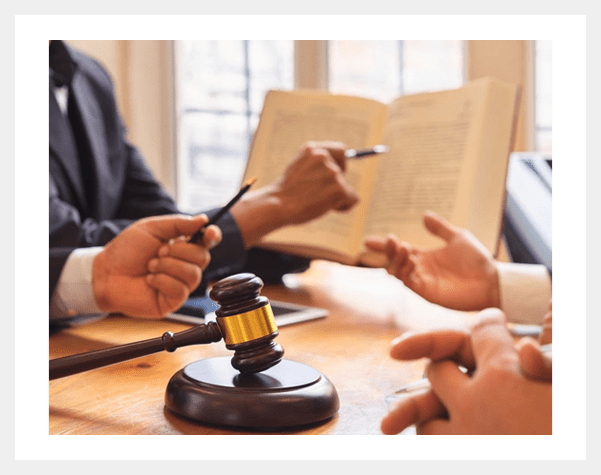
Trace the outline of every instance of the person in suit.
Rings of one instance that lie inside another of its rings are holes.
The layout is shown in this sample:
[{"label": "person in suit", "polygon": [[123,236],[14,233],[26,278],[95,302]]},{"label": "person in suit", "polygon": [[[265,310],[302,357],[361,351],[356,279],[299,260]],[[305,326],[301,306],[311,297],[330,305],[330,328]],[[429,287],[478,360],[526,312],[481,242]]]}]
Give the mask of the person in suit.
[{"label": "person in suit", "polygon": [[[81,261],[88,262],[87,276],[94,261],[93,256],[131,224],[142,218],[180,213],[174,201],[155,179],[137,148],[127,141],[125,128],[120,118],[109,75],[97,61],[59,40],[51,40],[49,48],[49,193],[50,297],[55,298],[61,279],[75,280],[65,274],[80,266],[66,264]],[[345,167],[344,145],[339,143],[310,143],[302,147],[280,179],[262,188],[250,192],[218,222],[222,237],[220,244],[211,249],[211,262],[202,274],[202,282],[196,292],[203,293],[207,282],[239,271],[251,271],[268,281],[278,280],[283,273],[307,269],[309,260],[253,249],[264,235],[280,227],[309,221],[331,210],[345,211],[355,205],[359,198],[344,178]],[[79,314],[61,298],[62,305],[51,305],[51,314]],[[207,210],[206,214],[209,218],[219,210]]]}]

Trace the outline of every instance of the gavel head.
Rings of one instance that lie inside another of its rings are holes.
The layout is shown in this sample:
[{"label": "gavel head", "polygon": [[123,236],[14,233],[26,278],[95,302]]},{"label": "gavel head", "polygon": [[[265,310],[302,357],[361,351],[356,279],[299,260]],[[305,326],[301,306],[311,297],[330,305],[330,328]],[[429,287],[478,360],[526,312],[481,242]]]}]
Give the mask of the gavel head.
[{"label": "gavel head", "polygon": [[216,283],[209,294],[210,298],[219,304],[220,308],[216,310],[216,320],[224,339],[227,348],[235,351],[231,363],[233,367],[243,373],[254,373],[262,371],[279,363],[283,359],[284,349],[273,340],[279,334],[269,301],[266,297],[260,296],[260,291],[263,286],[263,280],[251,273],[242,273],[225,278]]}]

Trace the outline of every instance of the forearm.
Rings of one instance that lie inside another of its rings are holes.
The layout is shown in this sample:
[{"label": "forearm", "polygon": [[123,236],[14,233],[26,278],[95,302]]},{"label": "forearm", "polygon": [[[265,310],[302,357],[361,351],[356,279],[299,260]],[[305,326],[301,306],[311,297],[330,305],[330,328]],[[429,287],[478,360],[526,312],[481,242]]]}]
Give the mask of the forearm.
[{"label": "forearm", "polygon": [[259,243],[262,237],[286,224],[285,216],[282,201],[278,196],[275,188],[272,184],[257,190],[249,193],[231,209],[231,213],[235,220],[239,228],[246,250]]}]

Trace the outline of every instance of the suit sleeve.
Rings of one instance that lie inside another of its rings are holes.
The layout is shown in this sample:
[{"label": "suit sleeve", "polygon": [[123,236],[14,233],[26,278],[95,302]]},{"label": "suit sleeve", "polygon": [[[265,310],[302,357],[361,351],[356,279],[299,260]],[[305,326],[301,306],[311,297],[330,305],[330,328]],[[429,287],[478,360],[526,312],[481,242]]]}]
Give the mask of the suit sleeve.
[{"label": "suit sleeve", "polygon": [[[175,213],[179,212],[175,202],[156,180],[138,149],[127,142],[125,128],[120,118],[114,98],[111,79],[102,67],[83,56],[78,56],[83,72],[91,82],[105,125],[107,156],[98,158],[110,173],[115,200],[107,201],[106,209],[98,210],[93,217],[82,217],[77,207],[62,194],[68,194],[61,164],[50,160],[49,204],[50,244],[50,296],[52,297],[65,263],[75,248],[103,246],[134,221],[145,217]],[[254,272],[268,282],[279,280],[284,273],[306,268],[306,259],[299,265],[298,259],[290,256],[277,255],[268,251],[253,250],[247,255],[239,228],[231,215],[227,214],[218,224],[223,234],[222,243],[211,251],[211,263],[203,274],[203,281],[197,292],[204,292],[208,282],[242,271]],[[210,210],[205,213],[211,217],[218,210]],[[100,194],[107,190],[99,189]]]},{"label": "suit sleeve", "polygon": [[[50,254],[49,290],[51,298],[60,278],[62,270],[71,253],[77,248],[103,246],[116,236],[122,230],[136,220],[134,219],[117,219],[98,221],[91,219],[82,220],[78,210],[73,206],[61,200],[57,193],[51,175],[50,180]],[[206,289],[207,282],[239,271],[243,268],[246,258],[246,250],[238,227],[232,216],[228,213],[220,220],[219,225],[223,234],[222,242],[211,251],[211,263],[203,274],[203,282],[196,293],[203,293]],[[209,218],[219,210],[215,209],[207,212]]]}]

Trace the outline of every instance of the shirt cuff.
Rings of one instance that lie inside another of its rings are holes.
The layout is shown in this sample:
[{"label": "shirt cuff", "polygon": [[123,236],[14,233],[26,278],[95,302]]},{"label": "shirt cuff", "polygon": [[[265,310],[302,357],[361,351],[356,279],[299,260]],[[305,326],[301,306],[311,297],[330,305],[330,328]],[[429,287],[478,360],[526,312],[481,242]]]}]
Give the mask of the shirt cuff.
[{"label": "shirt cuff", "polygon": [[105,313],[98,306],[94,296],[92,279],[94,259],[103,248],[99,247],[77,248],[70,254],[63,268],[61,275],[50,304],[51,318],[70,318],[82,315],[97,314]]},{"label": "shirt cuff", "polygon": [[544,265],[499,262],[497,265],[499,277],[501,308],[506,315],[509,322],[527,324],[541,324],[544,317],[548,310],[552,295],[551,280],[547,269]]}]

